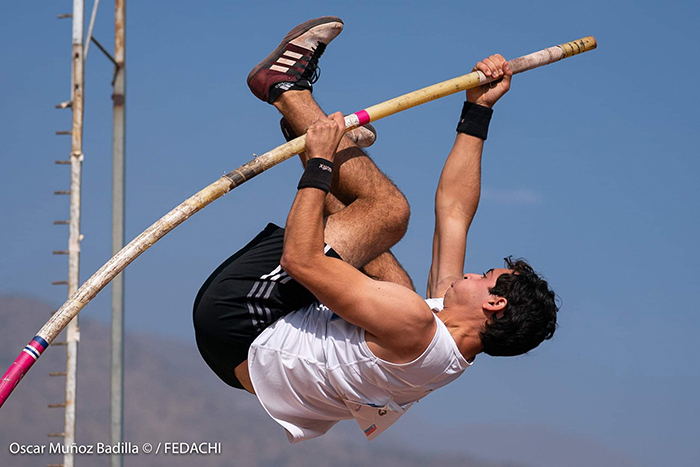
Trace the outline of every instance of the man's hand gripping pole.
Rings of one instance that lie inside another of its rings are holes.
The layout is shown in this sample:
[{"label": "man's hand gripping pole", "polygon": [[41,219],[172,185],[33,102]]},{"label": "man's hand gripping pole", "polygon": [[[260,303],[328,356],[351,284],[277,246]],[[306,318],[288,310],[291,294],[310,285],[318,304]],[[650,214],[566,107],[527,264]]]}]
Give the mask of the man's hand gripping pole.
[{"label": "man's hand gripping pole", "polygon": [[[0,408],[26,373],[56,337],[79,312],[86,305],[121,271],[162,237],[203,208],[241,184],[268,169],[304,151],[306,135],[303,135],[254,159],[235,170],[223,176],[188,199],[161,218],[128,244],[82,285],[73,297],[66,301],[23,350],[0,380]],[[427,102],[488,83],[492,80],[478,70],[395,98],[354,113],[345,117],[346,131]],[[555,62],[596,48],[596,40],[592,37],[588,37],[552,47],[509,61],[509,66],[515,74]]]}]

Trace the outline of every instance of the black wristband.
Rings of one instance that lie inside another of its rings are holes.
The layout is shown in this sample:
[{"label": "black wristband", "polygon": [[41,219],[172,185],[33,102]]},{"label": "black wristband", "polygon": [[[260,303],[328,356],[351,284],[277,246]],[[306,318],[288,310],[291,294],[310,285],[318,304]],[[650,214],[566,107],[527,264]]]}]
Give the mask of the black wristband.
[{"label": "black wristband", "polygon": [[456,131],[480,138],[486,140],[490,121],[493,113],[493,109],[466,101],[465,101]]},{"label": "black wristband", "polygon": [[319,189],[327,193],[330,191],[333,175],[334,164],[330,161],[322,158],[312,158],[307,161],[305,170],[299,182],[297,189],[308,188],[310,187]]}]

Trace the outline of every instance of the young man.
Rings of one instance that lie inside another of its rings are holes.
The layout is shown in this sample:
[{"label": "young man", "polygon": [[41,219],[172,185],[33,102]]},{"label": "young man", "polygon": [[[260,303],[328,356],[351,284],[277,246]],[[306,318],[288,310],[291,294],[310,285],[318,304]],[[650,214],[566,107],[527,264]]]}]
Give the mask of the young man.
[{"label": "young man", "polygon": [[305,22],[290,32],[275,51],[250,72],[248,83],[255,96],[274,105],[283,114],[283,126],[288,137],[307,132],[306,153],[300,156],[306,168],[284,230],[271,224],[239,252],[228,258],[206,281],[195,300],[194,321],[198,346],[205,361],[225,383],[255,393],[268,413],[286,429],[291,443],[322,435],[340,420],[355,418],[370,440],[399,418],[412,403],[459,377],[480,352],[501,356],[523,354],[551,337],[555,329],[557,308],[549,286],[524,262],[507,260],[507,269],[493,269],[483,274],[463,274],[467,232],[477,208],[480,192],[481,155],[493,104],[509,90],[512,72],[499,54],[479,62],[475,68],[501,81],[468,91],[455,143],[446,161],[436,192],[436,222],[427,301],[414,292],[411,280],[388,250],[405,234],[410,210],[404,197],[353,141],[346,137],[341,113],[326,117],[310,95],[319,59],[326,46],[343,30],[340,18],[325,17]]}]

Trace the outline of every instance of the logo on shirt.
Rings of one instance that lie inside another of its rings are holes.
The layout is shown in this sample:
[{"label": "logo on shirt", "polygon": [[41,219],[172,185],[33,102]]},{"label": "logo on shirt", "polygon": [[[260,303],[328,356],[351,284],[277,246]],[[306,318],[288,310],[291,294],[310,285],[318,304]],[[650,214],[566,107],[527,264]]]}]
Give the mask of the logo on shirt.
[{"label": "logo on shirt", "polygon": [[369,437],[377,428],[375,424],[373,424],[368,428],[364,430],[364,433]]}]

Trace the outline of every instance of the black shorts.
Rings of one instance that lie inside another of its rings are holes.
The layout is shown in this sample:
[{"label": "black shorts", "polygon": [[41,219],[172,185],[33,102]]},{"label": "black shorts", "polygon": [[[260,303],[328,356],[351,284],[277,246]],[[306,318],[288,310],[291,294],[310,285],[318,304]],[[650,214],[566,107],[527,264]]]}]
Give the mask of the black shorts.
[{"label": "black shorts", "polygon": [[[284,228],[269,223],[266,228],[249,243],[219,266],[204,283],[195,299],[193,317],[197,346],[204,360],[221,379],[231,386],[243,389],[233,370],[247,358],[249,346],[262,331],[283,316],[315,301],[315,296],[285,273],[279,265],[283,250]],[[334,250],[326,245],[326,255],[341,258]]]}]

